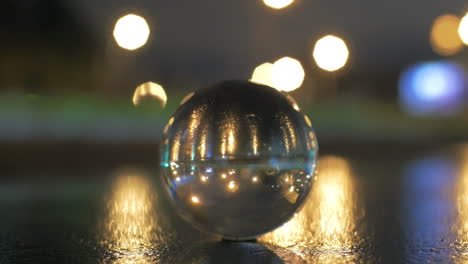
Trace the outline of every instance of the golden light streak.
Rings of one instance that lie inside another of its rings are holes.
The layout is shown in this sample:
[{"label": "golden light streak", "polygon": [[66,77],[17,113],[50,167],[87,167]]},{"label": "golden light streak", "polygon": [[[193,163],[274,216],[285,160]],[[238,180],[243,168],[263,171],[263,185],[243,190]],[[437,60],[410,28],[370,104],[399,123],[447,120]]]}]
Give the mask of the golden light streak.
[{"label": "golden light streak", "polygon": [[229,153],[233,153],[234,152],[235,144],[235,139],[234,132],[233,130],[229,130],[228,133],[228,151]]},{"label": "golden light streak", "polygon": [[300,108],[297,102],[291,95],[287,94],[286,96],[287,100],[291,103],[293,107],[296,111],[300,112]]},{"label": "golden light streak", "polygon": [[458,33],[458,30],[460,22],[460,18],[454,15],[447,14],[437,17],[433,23],[430,35],[430,40],[433,50],[437,53],[444,56],[450,56],[455,54],[460,51],[463,47],[463,43]]},{"label": "golden light streak", "polygon": [[[201,153],[199,149],[195,149],[197,137],[202,134],[198,132],[201,128],[200,124],[202,119],[207,109],[207,105],[201,105],[193,109],[188,122],[187,130],[186,136],[184,140],[183,152],[185,157],[188,157],[193,160],[195,158],[195,154],[201,155],[202,154],[206,154],[206,152]],[[201,156],[197,158],[202,158]]]},{"label": "golden light streak", "polygon": [[165,134],[167,133],[169,128],[172,124],[174,120],[174,117],[171,117],[166,125],[163,130],[164,135]]},{"label": "golden light streak", "polygon": [[344,67],[348,59],[349,55],[349,51],[346,44],[344,40],[336,36],[331,35],[327,35],[317,41],[313,50],[313,56],[315,60],[317,65],[322,69],[329,71],[336,71]]},{"label": "golden light streak", "polygon": [[293,127],[289,117],[286,115],[282,114],[279,118],[280,123],[280,127],[282,134],[283,139],[286,153],[288,153],[292,150],[296,149],[297,145],[296,134],[295,130]]},{"label": "golden light streak", "polygon": [[193,92],[192,92],[188,94],[181,100],[180,105],[182,105],[186,103],[190,98],[192,98],[195,93]]},{"label": "golden light streak", "polygon": [[145,45],[149,37],[150,29],[146,21],[143,17],[133,14],[128,14],[118,19],[115,25],[113,33],[115,40],[119,46],[125,49],[130,50],[135,50]]},{"label": "golden light streak", "polygon": [[221,138],[220,151],[222,156],[225,157],[234,153],[236,149],[237,143],[235,140],[236,136],[238,132],[238,123],[237,121],[232,114],[228,113],[225,115],[227,115],[222,125],[221,130]]},{"label": "golden light streak", "polygon": [[170,152],[170,156],[171,160],[175,160],[175,161],[179,160],[179,151],[181,147],[181,145],[182,131],[178,131],[174,137],[173,142],[171,146]]},{"label": "golden light streak", "polygon": [[259,134],[258,129],[258,125],[256,120],[254,119],[249,119],[247,120],[248,124],[248,127],[250,139],[250,145],[252,153],[252,155],[257,155],[259,154],[258,150],[259,144],[258,145],[259,141],[258,134]]},{"label": "golden light streak", "polygon": [[207,157],[208,143],[208,136],[209,128],[208,124],[205,124],[202,129],[201,133],[200,134],[200,138],[198,144],[198,148],[199,154],[201,159],[205,159]]},{"label": "golden light streak", "polygon": [[304,119],[307,125],[307,126],[312,127],[312,123],[307,115],[304,115]]},{"label": "golden light streak", "polygon": [[457,204],[458,218],[457,224],[453,228],[457,234],[457,246],[463,250],[465,250],[468,246],[468,144],[460,145],[460,157],[461,155],[460,164],[460,170],[459,174],[458,181],[455,186],[456,189],[455,194],[455,199]]}]

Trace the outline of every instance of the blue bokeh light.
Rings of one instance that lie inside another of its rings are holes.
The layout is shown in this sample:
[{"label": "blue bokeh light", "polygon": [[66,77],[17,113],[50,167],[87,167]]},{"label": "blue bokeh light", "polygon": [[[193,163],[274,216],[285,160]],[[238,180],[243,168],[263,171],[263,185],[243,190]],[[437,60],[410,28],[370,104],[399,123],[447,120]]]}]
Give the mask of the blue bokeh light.
[{"label": "blue bokeh light", "polygon": [[402,73],[399,82],[399,87],[400,103],[403,109],[407,112],[414,115],[429,115],[433,114],[444,115],[453,114],[459,112],[463,108],[466,92],[466,88],[467,80],[464,68],[456,63],[444,61],[438,62],[429,62],[417,64],[410,67]]}]

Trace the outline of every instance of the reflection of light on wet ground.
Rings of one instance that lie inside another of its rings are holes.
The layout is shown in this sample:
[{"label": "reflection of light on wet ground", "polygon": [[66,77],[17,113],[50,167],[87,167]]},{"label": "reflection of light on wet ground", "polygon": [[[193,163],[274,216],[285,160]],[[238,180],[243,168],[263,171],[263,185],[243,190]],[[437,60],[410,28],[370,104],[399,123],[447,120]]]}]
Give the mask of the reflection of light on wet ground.
[{"label": "reflection of light on wet ground", "polygon": [[[402,214],[404,222],[403,225],[406,250],[405,254],[408,259],[426,258],[438,251],[443,251],[450,248],[449,246],[451,239],[451,227],[453,223],[455,210],[452,196],[454,184],[456,179],[456,164],[449,157],[435,155],[409,162],[404,171],[403,178],[403,201],[401,205]],[[449,255],[440,254],[439,258],[449,258]]]},{"label": "reflection of light on wet ground", "polygon": [[115,179],[113,186],[113,192],[108,202],[107,215],[105,220],[104,235],[104,243],[111,253],[115,263],[152,263],[154,254],[158,253],[158,249],[162,249],[168,242],[164,240],[163,231],[159,225],[155,210],[155,202],[152,188],[149,180],[140,174],[132,173],[126,173]]},{"label": "reflection of light on wet ground", "polygon": [[463,162],[461,165],[460,176],[457,191],[457,208],[459,216],[460,223],[459,230],[460,238],[467,243],[468,241],[468,145],[467,148],[463,158],[462,157]]},{"label": "reflection of light on wet ground", "polygon": [[455,263],[468,263],[468,195],[468,144],[464,145],[460,146],[460,158],[459,173],[457,181],[455,194],[456,198],[457,219],[456,224],[453,229],[457,236],[455,244],[455,250],[459,253],[456,259],[458,261]]},{"label": "reflection of light on wet ground", "polygon": [[[320,263],[335,263],[346,258],[347,262],[351,260],[353,254],[347,254],[353,247],[357,247],[358,239],[355,232],[357,215],[356,209],[356,202],[354,192],[354,185],[350,165],[347,160],[334,156],[326,156],[319,160],[319,171],[318,178],[313,187],[312,192],[307,200],[303,209],[299,212],[287,223],[278,229],[260,238],[260,241],[271,244],[275,246],[290,248],[297,253],[316,250],[326,257],[322,260],[315,260]],[[344,257],[345,253],[348,257]]]}]

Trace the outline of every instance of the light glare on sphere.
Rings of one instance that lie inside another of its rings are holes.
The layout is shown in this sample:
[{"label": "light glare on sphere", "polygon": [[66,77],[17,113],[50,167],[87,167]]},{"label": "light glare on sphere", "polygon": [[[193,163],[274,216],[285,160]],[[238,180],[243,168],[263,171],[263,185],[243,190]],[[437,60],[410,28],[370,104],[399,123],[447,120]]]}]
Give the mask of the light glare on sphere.
[{"label": "light glare on sphere", "polygon": [[301,63],[297,60],[293,58],[287,57],[283,57],[274,63],[271,69],[270,76],[273,87],[279,90],[289,92],[294,90],[300,87],[304,81],[305,73]]},{"label": "light glare on sphere", "polygon": [[345,66],[349,56],[349,51],[345,43],[341,38],[332,35],[328,35],[320,39],[319,39],[315,45],[313,52],[313,56],[318,66],[323,69],[327,71],[335,71]]},{"label": "light glare on sphere", "polygon": [[130,14],[120,18],[116,23],[113,34],[116,41],[119,46],[125,49],[129,50],[133,50],[137,49],[146,44],[150,33],[149,27],[146,21],[143,17],[136,15]]},{"label": "light glare on sphere", "polygon": [[309,120],[299,109],[292,99],[269,87],[244,81],[229,81],[204,89],[196,91],[184,104],[179,107],[164,129],[161,152],[161,166],[163,170],[163,182],[169,198],[182,217],[201,230],[219,235],[227,239],[238,240],[254,238],[278,227],[290,219],[302,204],[311,189],[318,150],[317,140]]}]

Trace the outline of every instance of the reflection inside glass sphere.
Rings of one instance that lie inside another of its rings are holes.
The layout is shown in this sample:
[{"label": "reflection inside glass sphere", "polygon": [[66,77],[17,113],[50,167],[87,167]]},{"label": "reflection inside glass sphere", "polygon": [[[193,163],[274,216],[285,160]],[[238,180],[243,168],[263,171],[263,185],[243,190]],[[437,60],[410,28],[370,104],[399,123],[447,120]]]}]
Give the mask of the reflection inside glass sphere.
[{"label": "reflection inside glass sphere", "polygon": [[248,239],[272,230],[288,220],[300,206],[308,194],[312,184],[317,152],[317,142],[309,120],[281,93],[269,87],[246,82],[231,81],[198,91],[180,107],[171,119],[165,130],[161,155],[165,186],[171,199],[182,216],[200,229],[223,236],[228,239]]}]

